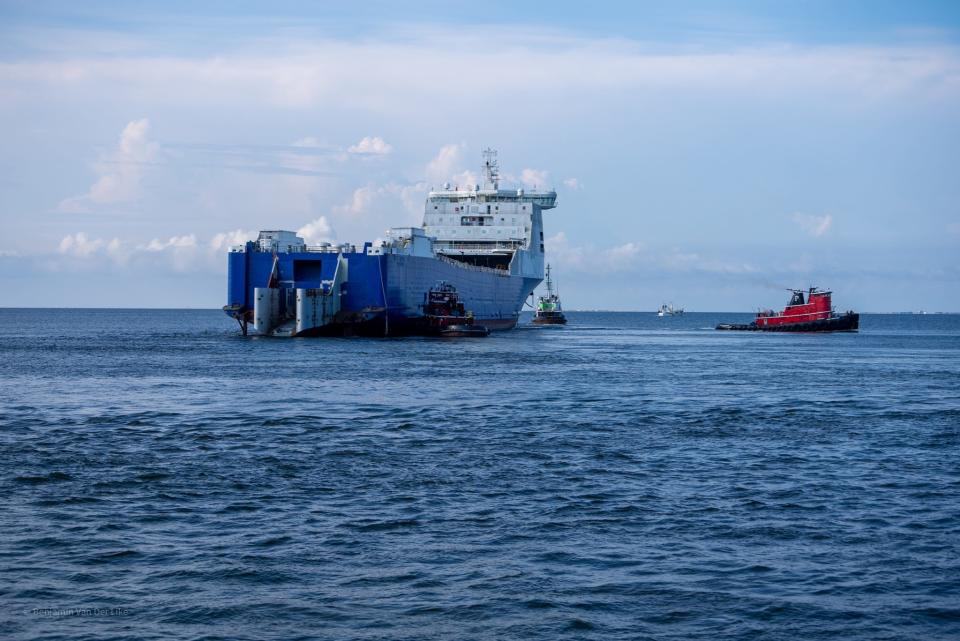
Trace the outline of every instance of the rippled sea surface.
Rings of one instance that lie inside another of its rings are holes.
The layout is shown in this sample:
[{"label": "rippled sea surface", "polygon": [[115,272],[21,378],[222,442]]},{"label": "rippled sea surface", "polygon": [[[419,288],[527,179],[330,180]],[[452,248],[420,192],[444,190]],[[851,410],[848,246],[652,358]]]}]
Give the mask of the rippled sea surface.
[{"label": "rippled sea surface", "polygon": [[716,332],[714,323],[749,319],[745,314],[692,314],[664,319],[648,314],[572,313],[566,328],[521,328],[482,339],[260,339],[239,337],[230,320],[215,311],[53,310],[0,310],[0,637],[12,639],[960,639],[960,316],[863,316],[860,334],[798,335]]}]

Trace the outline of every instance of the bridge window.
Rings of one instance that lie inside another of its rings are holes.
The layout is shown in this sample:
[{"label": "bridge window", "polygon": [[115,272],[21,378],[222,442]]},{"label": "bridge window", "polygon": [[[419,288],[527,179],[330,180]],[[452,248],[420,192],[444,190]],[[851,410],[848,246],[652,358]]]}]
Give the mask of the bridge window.
[{"label": "bridge window", "polygon": [[461,226],[490,226],[494,225],[494,220],[492,216],[488,217],[484,216],[461,216]]}]

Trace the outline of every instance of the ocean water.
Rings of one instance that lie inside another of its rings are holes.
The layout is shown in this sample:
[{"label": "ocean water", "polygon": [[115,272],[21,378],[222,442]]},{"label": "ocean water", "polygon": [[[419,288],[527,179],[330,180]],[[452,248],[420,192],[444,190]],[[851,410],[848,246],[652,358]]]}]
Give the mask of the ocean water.
[{"label": "ocean water", "polygon": [[263,339],[239,337],[232,322],[216,311],[70,310],[0,309],[0,639],[771,639],[960,639],[960,316],[864,315],[859,334],[803,335],[715,332],[717,321],[746,322],[748,314],[693,314],[660,320],[654,314],[570,313],[566,328],[523,327],[482,339]]}]

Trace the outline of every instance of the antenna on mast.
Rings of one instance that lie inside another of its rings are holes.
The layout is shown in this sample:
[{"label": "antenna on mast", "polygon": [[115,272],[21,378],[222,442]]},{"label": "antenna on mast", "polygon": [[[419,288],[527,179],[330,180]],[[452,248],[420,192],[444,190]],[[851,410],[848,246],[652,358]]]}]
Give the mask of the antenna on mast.
[{"label": "antenna on mast", "polygon": [[483,168],[484,174],[483,190],[487,190],[491,189],[496,191],[499,187],[499,170],[497,158],[497,151],[491,148],[485,148],[482,153],[484,160],[484,164]]}]

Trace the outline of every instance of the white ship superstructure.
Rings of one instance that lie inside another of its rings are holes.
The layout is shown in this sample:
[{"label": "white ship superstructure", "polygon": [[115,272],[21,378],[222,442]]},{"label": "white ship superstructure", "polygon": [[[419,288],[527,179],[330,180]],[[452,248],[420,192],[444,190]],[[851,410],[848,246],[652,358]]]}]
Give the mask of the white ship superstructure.
[{"label": "white ship superstructure", "polygon": [[509,271],[513,274],[536,279],[538,283],[544,276],[544,239],[542,211],[556,207],[556,191],[526,191],[522,189],[501,189],[496,152],[488,148],[484,153],[483,184],[462,188],[445,185],[443,189],[431,191],[426,199],[423,226],[424,234],[434,238],[435,253],[469,264]]}]

